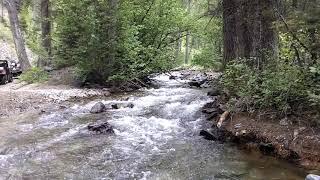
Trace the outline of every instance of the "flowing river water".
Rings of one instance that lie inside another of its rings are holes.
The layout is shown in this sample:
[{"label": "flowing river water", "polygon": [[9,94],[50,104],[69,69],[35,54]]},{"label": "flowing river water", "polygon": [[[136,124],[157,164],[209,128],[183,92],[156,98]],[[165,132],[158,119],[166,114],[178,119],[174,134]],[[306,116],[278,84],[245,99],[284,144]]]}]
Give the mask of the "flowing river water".
[{"label": "flowing river water", "polygon": [[[169,76],[161,75],[154,78],[161,83],[161,88],[155,89],[147,89],[129,95],[125,98],[119,96],[75,104],[71,107],[42,115],[30,113],[7,119],[0,119],[0,179],[120,179],[212,179],[264,179],[268,180],[275,179],[304,179],[305,174],[302,170],[274,158],[245,152],[238,149],[235,145],[205,140],[199,136],[199,130],[209,127],[211,123],[206,121],[204,116],[201,112],[201,107],[211,99],[206,96],[205,90],[193,89],[183,86],[179,81],[169,80]],[[99,114],[89,114],[90,109],[98,100],[109,106],[114,103],[134,103],[134,108],[123,108],[116,110],[109,110],[105,113]],[[97,121],[107,121],[114,127],[115,135],[95,134],[87,130],[87,125]]]}]

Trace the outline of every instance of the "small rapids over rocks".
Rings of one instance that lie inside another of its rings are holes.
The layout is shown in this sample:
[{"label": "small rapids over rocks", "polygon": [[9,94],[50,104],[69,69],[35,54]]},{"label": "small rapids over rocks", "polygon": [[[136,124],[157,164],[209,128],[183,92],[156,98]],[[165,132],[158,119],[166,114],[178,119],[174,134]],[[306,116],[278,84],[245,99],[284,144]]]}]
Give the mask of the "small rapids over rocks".
[{"label": "small rapids over rocks", "polygon": [[[214,141],[208,141],[199,136],[200,131],[210,127],[212,123],[206,121],[205,115],[201,111],[201,107],[212,100],[207,95],[208,89],[190,88],[187,81],[179,78],[180,72],[172,72],[178,78],[172,78],[166,75],[159,75],[153,78],[161,85],[159,89],[144,89],[138,92],[128,95],[99,99],[89,102],[80,102],[72,107],[49,113],[39,114],[25,114],[9,119],[0,119],[0,179],[150,179],[283,179],[303,179],[305,174],[298,169],[276,159],[242,151],[231,144],[224,144]],[[107,122],[114,128],[111,134],[90,132],[88,126],[97,122]],[[106,107],[106,111],[98,114],[90,113],[91,108],[98,102],[102,102]],[[130,104],[130,106],[121,106],[116,109],[111,108],[115,104]]]}]

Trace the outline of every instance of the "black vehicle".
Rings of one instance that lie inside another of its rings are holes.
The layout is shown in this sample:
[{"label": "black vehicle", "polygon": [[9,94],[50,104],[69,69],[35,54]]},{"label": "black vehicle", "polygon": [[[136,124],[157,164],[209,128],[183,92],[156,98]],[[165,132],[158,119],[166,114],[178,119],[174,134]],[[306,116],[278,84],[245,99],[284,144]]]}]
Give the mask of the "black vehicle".
[{"label": "black vehicle", "polygon": [[7,60],[0,60],[0,84],[4,84],[8,82],[12,82],[13,80],[13,74],[11,72],[11,68],[10,70],[9,64]]},{"label": "black vehicle", "polygon": [[22,74],[22,69],[20,63],[16,62],[11,62],[10,66],[11,72],[12,73],[14,77],[18,76]]}]

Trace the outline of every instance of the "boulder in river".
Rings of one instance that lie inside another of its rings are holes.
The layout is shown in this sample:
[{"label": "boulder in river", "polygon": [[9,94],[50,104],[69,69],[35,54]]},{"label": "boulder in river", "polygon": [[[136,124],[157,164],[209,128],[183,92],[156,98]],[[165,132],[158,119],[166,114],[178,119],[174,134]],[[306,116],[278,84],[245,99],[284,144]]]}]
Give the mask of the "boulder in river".
[{"label": "boulder in river", "polygon": [[304,179],[307,180],[320,180],[320,176],[312,174],[311,174],[307,175],[308,176]]},{"label": "boulder in river", "polygon": [[220,91],[216,88],[214,88],[208,92],[207,95],[210,96],[216,96],[220,95]]},{"label": "boulder in river", "polygon": [[106,106],[101,102],[96,103],[92,108],[91,107],[90,113],[95,113],[93,114],[101,113],[106,111]]},{"label": "boulder in river", "polygon": [[212,113],[207,116],[207,120],[210,121],[214,120],[217,116],[218,118],[219,113],[218,112],[214,112]]},{"label": "boulder in river", "polygon": [[203,136],[204,139],[213,141],[217,140],[217,137],[211,132],[209,131],[211,130],[201,130],[200,132],[200,136]]},{"label": "boulder in river", "polygon": [[103,123],[99,123],[88,125],[88,129],[89,131],[101,134],[114,134],[114,131],[112,126],[107,122],[101,122]]},{"label": "boulder in river", "polygon": [[129,105],[128,103],[126,107],[130,108],[134,108],[134,104],[133,103],[129,103]]},{"label": "boulder in river", "polygon": [[219,109],[215,108],[204,108],[206,109],[202,109],[202,112],[206,114],[211,114],[220,112],[219,111]]},{"label": "boulder in river", "polygon": [[174,80],[177,79],[177,76],[175,76],[171,75],[169,78],[170,80]]},{"label": "boulder in river", "polygon": [[113,109],[128,108],[133,108],[134,106],[134,104],[132,103],[118,103],[116,104],[112,104],[111,107]]},{"label": "boulder in river", "polygon": [[120,105],[118,104],[112,104],[111,107],[113,109],[120,109]]},{"label": "boulder in river", "polygon": [[187,83],[191,86],[194,87],[201,88],[202,85],[206,82],[207,82],[207,79],[195,79]]}]

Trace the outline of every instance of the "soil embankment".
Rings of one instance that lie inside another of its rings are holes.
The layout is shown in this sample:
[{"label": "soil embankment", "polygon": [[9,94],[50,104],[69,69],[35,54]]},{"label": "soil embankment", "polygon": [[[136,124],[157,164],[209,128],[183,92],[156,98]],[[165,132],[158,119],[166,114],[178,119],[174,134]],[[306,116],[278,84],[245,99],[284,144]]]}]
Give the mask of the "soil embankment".
[{"label": "soil embankment", "polygon": [[204,108],[204,112],[211,112],[207,119],[213,122],[213,128],[208,132],[202,132],[208,139],[229,140],[238,144],[248,150],[256,150],[262,152],[263,154],[270,155],[293,162],[307,169],[318,170],[320,169],[320,129],[308,120],[304,119],[305,116],[289,116],[285,118],[276,118],[268,113],[257,113],[253,114],[241,112],[242,113],[230,113],[226,119],[221,123],[221,117],[224,115],[216,115],[212,116],[212,114],[217,113],[215,111],[219,110],[218,114],[222,114],[223,111],[216,107],[224,107],[216,101],[208,104]]}]

